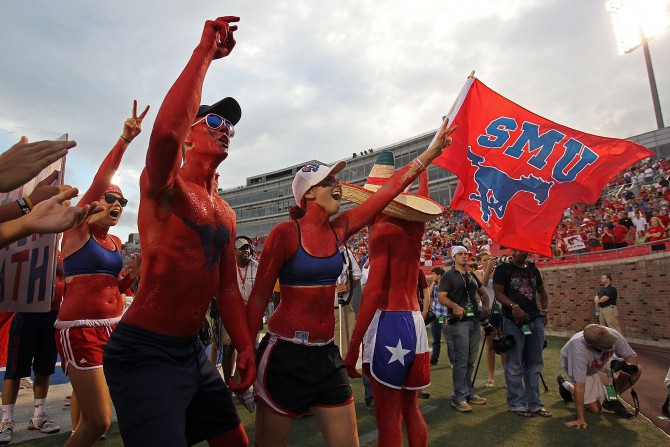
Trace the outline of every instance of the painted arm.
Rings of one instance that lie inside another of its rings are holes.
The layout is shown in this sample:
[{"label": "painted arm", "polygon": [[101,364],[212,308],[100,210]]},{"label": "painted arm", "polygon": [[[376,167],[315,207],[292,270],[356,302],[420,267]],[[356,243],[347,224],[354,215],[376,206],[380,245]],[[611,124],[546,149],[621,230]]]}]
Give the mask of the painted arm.
[{"label": "painted arm", "polygon": [[388,253],[377,253],[375,250],[375,264],[370,266],[371,270],[362,296],[358,314],[346,357],[344,361],[349,377],[354,378],[362,378],[361,374],[356,369],[356,364],[359,357],[360,350],[360,346],[367,330],[378,308],[383,288],[382,283],[388,263]]},{"label": "painted arm", "polygon": [[445,120],[433,144],[417,157],[418,163],[413,160],[395,173],[386,181],[382,187],[363,203],[341,214],[333,220],[332,225],[341,239],[345,240],[373,221],[376,216],[381,213],[388,204],[406,187],[411,184],[424,169],[420,168],[419,164],[425,167],[441,154],[445,147],[449,146],[452,140],[450,136],[456,129],[456,127],[448,128],[448,120]]},{"label": "painted arm", "polygon": [[95,175],[91,185],[79,202],[78,206],[82,206],[100,198],[105,190],[111,183],[112,179],[120,164],[123,156],[130,143],[136,137],[141,133],[141,124],[149,109],[148,105],[139,117],[137,114],[137,100],[133,102],[132,116],[125,121],[121,135],[114,146],[104,159]]},{"label": "painted arm", "polygon": [[[232,390],[238,393],[244,392],[253,384],[256,374],[254,358],[254,349],[247,324],[245,305],[238,286],[234,248],[234,244],[230,242],[224,250],[219,267],[219,287],[216,299],[222,323],[230,336],[238,353],[237,362],[237,367],[240,374],[240,383],[235,383],[231,380],[228,385]],[[234,241],[234,230],[230,241]]]},{"label": "painted arm", "polygon": [[168,92],[157,115],[150,139],[146,161],[146,171],[149,190],[149,194],[153,195],[173,184],[182,160],[182,145],[186,140],[199,108],[205,75],[212,61],[227,56],[236,44],[232,33],[238,28],[230,23],[239,21],[238,17],[225,16],[205,23],[201,39],[184,69]]},{"label": "painted arm", "polygon": [[[248,328],[254,332],[250,335],[254,338],[256,333],[255,328],[260,327],[264,313],[271,296],[280,271],[285,261],[287,252],[293,253],[297,247],[297,232],[295,222],[290,221],[275,226],[270,232],[265,242],[259,263],[255,282],[248,301],[246,312]],[[286,246],[286,241],[295,241],[295,248],[291,251]]]},{"label": "painted arm", "polygon": [[118,284],[118,288],[121,293],[125,293],[131,286],[135,281],[139,275],[141,270],[141,263],[142,259],[141,254],[137,253],[133,259],[130,271],[124,277],[119,279]]}]

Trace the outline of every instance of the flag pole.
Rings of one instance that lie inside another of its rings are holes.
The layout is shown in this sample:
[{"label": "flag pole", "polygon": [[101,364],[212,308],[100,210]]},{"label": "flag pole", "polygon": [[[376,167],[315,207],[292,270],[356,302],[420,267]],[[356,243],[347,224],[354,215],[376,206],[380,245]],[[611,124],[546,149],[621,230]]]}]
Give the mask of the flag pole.
[{"label": "flag pole", "polygon": [[[466,82],[458,96],[452,105],[447,115],[446,114],[444,120],[448,119],[453,123],[453,118],[458,112],[475,78],[474,75],[476,70],[472,70],[469,76],[467,77]],[[438,130],[428,146],[429,148],[435,141],[439,130]]]}]

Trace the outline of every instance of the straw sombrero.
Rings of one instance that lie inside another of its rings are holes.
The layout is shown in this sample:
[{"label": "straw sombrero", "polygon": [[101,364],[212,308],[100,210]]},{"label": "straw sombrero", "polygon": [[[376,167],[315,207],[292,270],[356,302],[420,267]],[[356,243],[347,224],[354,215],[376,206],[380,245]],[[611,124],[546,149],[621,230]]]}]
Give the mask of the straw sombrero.
[{"label": "straw sombrero", "polygon": [[[411,221],[427,222],[443,213],[445,209],[436,202],[423,196],[402,192],[383,210],[383,214]],[[369,177],[363,187],[342,182],[343,199],[359,204],[363,202],[379,189],[395,173],[393,152],[386,150],[382,150],[371,170]]]}]

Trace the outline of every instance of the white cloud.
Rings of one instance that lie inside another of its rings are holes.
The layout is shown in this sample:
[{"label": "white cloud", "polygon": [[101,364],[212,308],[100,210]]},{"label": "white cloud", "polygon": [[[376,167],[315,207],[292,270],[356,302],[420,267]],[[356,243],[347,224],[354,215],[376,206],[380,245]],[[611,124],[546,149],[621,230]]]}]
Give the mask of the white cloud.
[{"label": "white cloud", "polygon": [[[144,124],[145,130],[129,149],[121,166],[122,186],[132,199],[116,232],[122,236],[134,229],[138,193],[136,177],[143,168],[151,127],[162,100],[197,45],[205,20],[226,14],[241,16],[233,55],[212,63],[203,88],[203,103],[210,103],[228,95],[237,98],[244,110],[228,159],[219,168],[223,188],[244,185],[246,177],[313,159],[331,162],[368,148],[384,146],[434,129],[452,104],[470,71],[476,68],[479,79],[503,95],[543,116],[583,131],[622,138],[656,128],[642,50],[619,57],[604,1],[562,0],[468,0],[381,1],[233,0],[226,2],[172,2],[119,0],[105,3],[76,0],[57,2],[44,1],[5,1],[0,19],[2,69],[0,76],[0,147],[8,147],[25,134],[32,140],[56,137],[67,131],[79,143],[68,158],[67,181],[83,189],[89,186],[95,170],[118,136],[134,100],[153,106]],[[649,44],[663,109],[670,110],[670,35],[667,31]]]}]

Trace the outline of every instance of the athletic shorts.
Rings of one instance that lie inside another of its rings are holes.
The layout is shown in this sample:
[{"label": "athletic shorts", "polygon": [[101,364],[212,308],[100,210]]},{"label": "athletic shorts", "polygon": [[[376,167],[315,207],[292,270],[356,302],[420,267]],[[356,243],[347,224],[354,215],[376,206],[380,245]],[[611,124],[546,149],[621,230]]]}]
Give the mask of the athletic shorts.
[{"label": "athletic shorts", "polygon": [[124,445],[144,447],[157,446],[183,446],[196,444],[240,426],[240,421],[229,392],[220,375],[205,354],[204,347],[197,336],[184,338],[160,334],[120,322],[111,336],[104,353],[104,371],[116,412]]},{"label": "athletic shorts", "polygon": [[369,363],[371,375],[379,382],[394,389],[401,389],[418,390],[430,385],[430,357],[425,326],[421,313],[417,311],[387,311],[377,310],[366,332],[363,342],[363,363]]},{"label": "athletic shorts", "polygon": [[599,374],[597,373],[593,375],[587,375],[585,381],[585,387],[584,404],[590,404],[595,402],[602,401],[606,396],[606,391]]},{"label": "athletic shorts", "polygon": [[271,410],[283,416],[299,417],[308,412],[311,406],[330,407],[344,406],[353,402],[352,388],[337,346],[332,341],[324,345],[316,345],[296,344],[280,338],[273,334],[267,333],[261,341],[256,355],[257,373],[257,395]]},{"label": "athletic shorts", "polygon": [[114,326],[100,326],[98,327],[74,327],[55,330],[55,335],[58,352],[61,358],[61,367],[65,374],[69,373],[67,369],[71,366],[79,370],[89,370],[103,367],[103,353],[111,333],[114,329]]},{"label": "athletic shorts", "polygon": [[14,317],[10,326],[7,361],[4,379],[18,379],[31,376],[31,367],[35,374],[49,376],[55,372],[55,366],[57,359],[57,353],[54,335],[54,324],[58,311],[42,313],[27,313],[17,312]]}]

